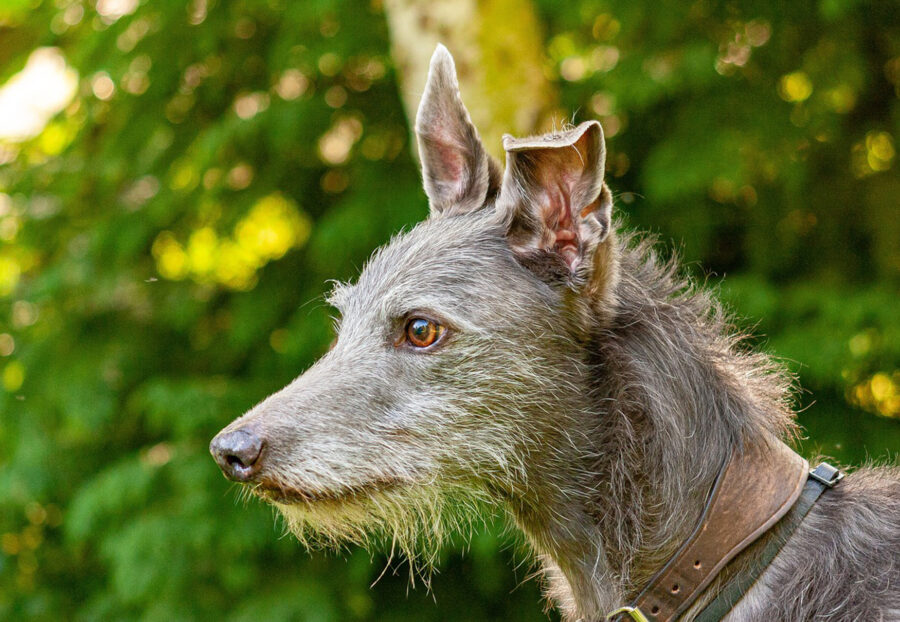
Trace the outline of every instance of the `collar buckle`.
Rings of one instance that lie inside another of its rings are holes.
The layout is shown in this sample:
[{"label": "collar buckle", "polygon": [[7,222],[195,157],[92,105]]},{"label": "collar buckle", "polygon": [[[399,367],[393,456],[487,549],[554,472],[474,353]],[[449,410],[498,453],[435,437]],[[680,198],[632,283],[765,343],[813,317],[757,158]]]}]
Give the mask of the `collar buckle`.
[{"label": "collar buckle", "polygon": [[627,614],[630,618],[636,622],[650,622],[648,618],[637,607],[625,606],[617,609],[607,614],[605,619],[608,621],[617,619],[619,615]]},{"label": "collar buckle", "polygon": [[809,472],[809,478],[818,482],[829,488],[831,488],[846,476],[843,472],[826,462],[822,462]]}]

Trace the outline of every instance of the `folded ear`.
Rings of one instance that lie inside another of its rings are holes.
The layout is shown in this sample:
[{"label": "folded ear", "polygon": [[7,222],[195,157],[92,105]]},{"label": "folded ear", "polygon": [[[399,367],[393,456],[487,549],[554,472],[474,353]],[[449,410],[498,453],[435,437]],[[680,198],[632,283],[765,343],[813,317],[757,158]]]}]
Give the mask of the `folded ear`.
[{"label": "folded ear", "polygon": [[499,168],[486,152],[468,113],[461,100],[453,59],[445,47],[439,44],[432,57],[425,90],[416,117],[415,130],[422,167],[424,188],[429,200],[432,217],[463,213],[479,208],[495,196],[499,188],[500,176]]},{"label": "folded ear", "polygon": [[602,129],[598,121],[588,121],[571,130],[523,139],[504,136],[503,144],[507,154],[507,164],[497,208],[506,210],[509,242],[522,262],[552,276],[570,278],[590,269],[590,259],[599,244],[606,240],[610,227],[612,195],[603,181],[605,150]]}]

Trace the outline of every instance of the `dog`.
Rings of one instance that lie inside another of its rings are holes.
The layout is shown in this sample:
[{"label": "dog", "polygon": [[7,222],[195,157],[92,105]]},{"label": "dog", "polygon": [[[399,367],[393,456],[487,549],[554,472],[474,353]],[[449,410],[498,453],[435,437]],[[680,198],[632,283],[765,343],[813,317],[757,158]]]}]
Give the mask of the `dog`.
[{"label": "dog", "polygon": [[[648,239],[621,231],[612,218],[613,195],[604,181],[605,149],[602,127],[596,120],[531,138],[504,137],[505,170],[487,153],[460,97],[452,56],[440,45],[433,57],[415,126],[430,217],[374,253],[355,284],[338,284],[328,299],[340,314],[334,346],[305,373],[225,428],[210,444],[222,472],[280,510],[296,537],[310,544],[369,543],[384,536],[411,557],[428,564],[447,533],[464,528],[486,508],[502,508],[522,532],[542,569],[548,595],[568,621],[596,621],[634,598],[695,531],[725,463],[756,442],[780,442],[795,435],[791,377],[766,354],[747,352],[712,295],[683,278],[674,262],[661,260]],[[728,620],[900,620],[900,473],[896,467],[860,468],[822,495],[753,585],[724,617]],[[691,620],[724,584],[716,579],[679,619]]]}]

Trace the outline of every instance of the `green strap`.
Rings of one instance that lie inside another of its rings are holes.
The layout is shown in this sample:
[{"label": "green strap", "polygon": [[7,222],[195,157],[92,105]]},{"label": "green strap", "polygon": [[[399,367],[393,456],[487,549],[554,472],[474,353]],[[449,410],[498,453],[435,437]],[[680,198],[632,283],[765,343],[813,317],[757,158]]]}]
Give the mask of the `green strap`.
[{"label": "green strap", "polygon": [[844,474],[827,463],[822,463],[810,472],[808,480],[798,500],[789,512],[773,527],[773,536],[766,545],[759,556],[748,568],[731,579],[722,591],[694,618],[694,622],[717,622],[727,615],[758,579],[793,533],[822,493],[842,479]]}]

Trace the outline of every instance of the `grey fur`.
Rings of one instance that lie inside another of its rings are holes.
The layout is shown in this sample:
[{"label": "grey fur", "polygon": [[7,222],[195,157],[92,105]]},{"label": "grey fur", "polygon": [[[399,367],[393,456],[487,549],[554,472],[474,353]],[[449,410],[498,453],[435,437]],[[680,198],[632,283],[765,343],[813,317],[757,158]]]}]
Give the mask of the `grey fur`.
[{"label": "grey fur", "polygon": [[[506,509],[540,561],[550,597],[568,620],[595,621],[630,598],[690,533],[721,462],[750,438],[792,437],[791,378],[770,357],[746,350],[712,295],[680,276],[674,263],[661,261],[648,240],[616,232],[607,220],[612,197],[602,182],[602,136],[589,123],[562,135],[505,145],[513,151],[503,182],[483,169],[491,166],[472,127],[449,124],[461,134],[430,152],[433,141],[419,139],[433,216],[374,253],[355,285],[338,285],[331,299],[341,314],[335,347],[308,371],[225,429],[250,428],[266,442],[252,490],[277,505],[298,537],[310,543],[368,542],[372,534],[388,535],[397,547],[428,564],[446,531],[465,527],[481,505]],[[824,495],[760,581],[731,613],[729,620],[900,620],[900,474],[896,468],[861,468]],[[442,72],[440,82],[429,85],[417,127],[422,135],[438,110],[454,110],[452,118],[468,120],[452,79]],[[431,176],[448,145],[464,146],[463,199],[454,204]],[[427,315],[448,327],[447,338],[431,351],[417,351],[401,343],[406,320]],[[551,192],[563,192],[576,240],[561,255],[546,202]],[[577,158],[556,156],[587,134]],[[563,188],[545,188],[556,174],[577,180]],[[440,49],[432,66],[448,67]],[[522,170],[522,156],[534,165]]]}]

